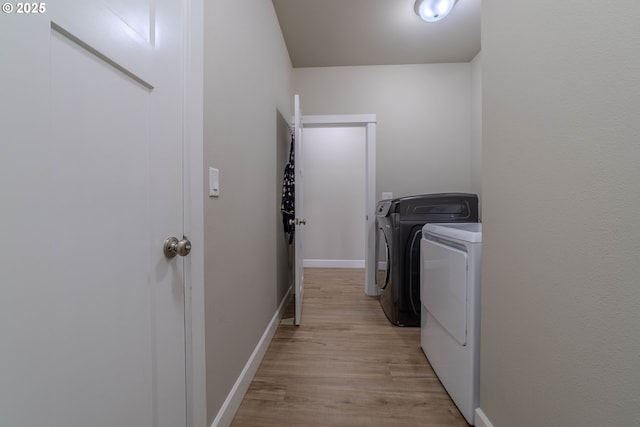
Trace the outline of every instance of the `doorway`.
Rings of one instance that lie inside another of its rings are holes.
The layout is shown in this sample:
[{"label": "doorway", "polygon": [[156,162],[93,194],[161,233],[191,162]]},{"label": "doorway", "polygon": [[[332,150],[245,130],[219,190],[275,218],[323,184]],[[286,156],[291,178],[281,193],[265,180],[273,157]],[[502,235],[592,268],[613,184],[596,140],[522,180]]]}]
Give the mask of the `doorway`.
[{"label": "doorway", "polygon": [[364,249],[365,218],[362,214],[365,208],[365,163],[366,129],[362,127],[345,127],[306,128],[304,135],[304,167],[305,217],[307,221],[304,244],[304,267],[327,268],[364,268],[365,247]]},{"label": "doorway", "polygon": [[302,128],[324,128],[355,127],[364,128],[366,137],[365,147],[364,172],[365,177],[364,214],[364,245],[365,293],[371,296],[377,296],[378,292],[375,282],[375,193],[376,137],[376,128],[377,120],[375,114],[365,114],[361,115],[316,115],[302,116]]}]

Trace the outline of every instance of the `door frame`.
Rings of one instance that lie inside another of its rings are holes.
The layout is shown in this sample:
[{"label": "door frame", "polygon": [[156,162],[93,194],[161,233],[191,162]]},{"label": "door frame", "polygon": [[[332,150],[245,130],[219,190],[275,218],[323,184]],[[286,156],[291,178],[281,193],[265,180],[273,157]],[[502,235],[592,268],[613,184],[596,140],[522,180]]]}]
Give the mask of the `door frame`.
[{"label": "door frame", "polygon": [[375,248],[375,231],[376,183],[376,133],[377,119],[375,114],[360,114],[356,115],[303,115],[302,128],[359,127],[366,127],[365,180],[365,261],[365,281],[364,290],[366,295],[373,296],[379,295],[379,291],[375,283],[375,263],[376,259]]},{"label": "door frame", "polygon": [[184,37],[184,65],[183,160],[183,183],[184,233],[191,240],[192,250],[189,256],[184,257],[185,325],[185,368],[187,417],[187,427],[207,426],[206,399],[204,276],[204,199],[203,132],[204,120],[203,99],[204,59],[204,0],[185,0]]}]

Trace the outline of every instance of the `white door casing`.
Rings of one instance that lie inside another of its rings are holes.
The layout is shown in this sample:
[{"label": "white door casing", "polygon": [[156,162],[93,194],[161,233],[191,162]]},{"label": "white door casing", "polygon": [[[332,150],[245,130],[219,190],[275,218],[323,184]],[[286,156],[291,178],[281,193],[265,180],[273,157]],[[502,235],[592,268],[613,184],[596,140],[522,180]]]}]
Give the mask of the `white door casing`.
[{"label": "white door casing", "polygon": [[304,231],[306,221],[304,215],[304,199],[303,195],[304,185],[303,162],[303,152],[302,115],[299,94],[294,95],[294,113],[295,157],[294,171],[295,181],[295,239],[294,260],[295,320],[295,325],[299,326],[301,322],[302,309],[304,289],[304,255],[303,251]]},{"label": "white door casing", "polygon": [[0,233],[9,243],[0,248],[0,424],[11,426],[180,426],[186,424],[184,258],[165,259],[162,253],[163,240],[170,236],[183,237],[184,3],[174,1],[64,0],[46,3],[44,12],[28,14],[4,13],[0,18],[4,36],[0,41],[2,55],[0,121],[4,133],[0,161],[0,193],[4,202]]}]

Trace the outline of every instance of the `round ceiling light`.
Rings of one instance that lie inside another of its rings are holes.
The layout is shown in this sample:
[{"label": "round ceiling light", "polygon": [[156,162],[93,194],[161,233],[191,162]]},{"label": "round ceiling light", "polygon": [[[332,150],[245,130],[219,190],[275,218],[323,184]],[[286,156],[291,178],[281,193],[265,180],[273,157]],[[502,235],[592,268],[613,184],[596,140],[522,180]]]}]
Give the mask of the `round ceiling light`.
[{"label": "round ceiling light", "polygon": [[451,12],[457,0],[417,0],[414,7],[415,12],[422,19],[427,22],[434,22],[442,20]]}]

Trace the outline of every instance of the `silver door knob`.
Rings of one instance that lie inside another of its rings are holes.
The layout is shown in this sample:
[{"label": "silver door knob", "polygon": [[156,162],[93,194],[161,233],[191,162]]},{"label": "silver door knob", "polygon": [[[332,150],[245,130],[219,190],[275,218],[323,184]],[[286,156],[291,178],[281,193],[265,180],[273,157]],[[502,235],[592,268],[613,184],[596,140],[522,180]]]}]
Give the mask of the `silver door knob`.
[{"label": "silver door knob", "polygon": [[170,237],[165,240],[163,248],[164,256],[170,259],[176,256],[176,255],[185,256],[189,254],[191,250],[191,242],[185,237],[181,240],[179,240],[175,237]]},{"label": "silver door knob", "polygon": [[296,218],[295,223],[297,225],[306,225],[306,219],[304,219]]}]

